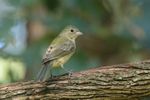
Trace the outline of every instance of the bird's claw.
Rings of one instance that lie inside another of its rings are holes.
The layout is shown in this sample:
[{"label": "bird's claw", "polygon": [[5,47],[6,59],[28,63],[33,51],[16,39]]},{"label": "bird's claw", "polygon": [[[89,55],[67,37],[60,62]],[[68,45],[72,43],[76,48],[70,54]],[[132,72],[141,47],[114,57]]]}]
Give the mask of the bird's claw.
[{"label": "bird's claw", "polygon": [[68,71],[68,77],[71,78],[73,71],[71,70],[72,71]]}]

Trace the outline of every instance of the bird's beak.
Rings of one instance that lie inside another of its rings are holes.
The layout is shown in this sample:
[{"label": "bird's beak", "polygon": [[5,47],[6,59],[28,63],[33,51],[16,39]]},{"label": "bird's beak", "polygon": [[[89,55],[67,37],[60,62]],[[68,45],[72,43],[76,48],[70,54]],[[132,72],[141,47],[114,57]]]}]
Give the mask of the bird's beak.
[{"label": "bird's beak", "polygon": [[83,35],[83,33],[81,32],[76,32],[77,35]]}]

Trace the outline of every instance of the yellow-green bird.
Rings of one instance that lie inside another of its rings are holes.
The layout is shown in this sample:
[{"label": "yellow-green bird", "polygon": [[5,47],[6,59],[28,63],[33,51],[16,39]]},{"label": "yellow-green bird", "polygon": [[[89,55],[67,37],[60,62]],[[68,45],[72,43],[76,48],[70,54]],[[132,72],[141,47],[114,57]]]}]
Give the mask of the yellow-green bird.
[{"label": "yellow-green bird", "polygon": [[49,66],[52,68],[59,67],[63,68],[64,69],[63,65],[65,64],[74,53],[76,48],[75,39],[79,36],[83,34],[74,26],[70,25],[66,27],[52,42],[48,48],[44,56],[43,57],[42,64],[42,68],[38,74],[37,80],[39,81],[43,81],[46,74],[46,72]]}]

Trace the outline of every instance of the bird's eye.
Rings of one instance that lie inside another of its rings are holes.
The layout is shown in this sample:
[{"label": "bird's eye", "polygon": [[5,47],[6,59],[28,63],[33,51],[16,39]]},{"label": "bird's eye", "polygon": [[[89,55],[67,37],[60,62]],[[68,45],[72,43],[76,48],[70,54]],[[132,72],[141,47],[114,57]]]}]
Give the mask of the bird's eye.
[{"label": "bird's eye", "polygon": [[74,30],[72,29],[69,31],[74,32]]}]

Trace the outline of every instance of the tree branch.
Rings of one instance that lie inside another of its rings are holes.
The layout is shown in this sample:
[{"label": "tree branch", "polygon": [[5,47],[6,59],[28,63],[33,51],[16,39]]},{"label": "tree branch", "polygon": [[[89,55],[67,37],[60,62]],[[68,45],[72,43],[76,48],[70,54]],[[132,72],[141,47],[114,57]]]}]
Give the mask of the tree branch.
[{"label": "tree branch", "polygon": [[128,64],[124,64],[108,66],[103,66],[98,68],[86,70],[87,71],[77,72],[73,73],[71,77],[68,77],[68,75],[60,76],[54,78],[44,82],[36,82],[32,81],[26,82],[21,82],[5,85],[1,85],[0,88],[0,99],[9,99],[13,98],[18,99],[52,99],[76,99],[96,99],[100,100],[109,99],[116,99],[114,100],[121,99],[135,99],[140,97],[149,96],[150,96],[150,60],[146,61]]}]

